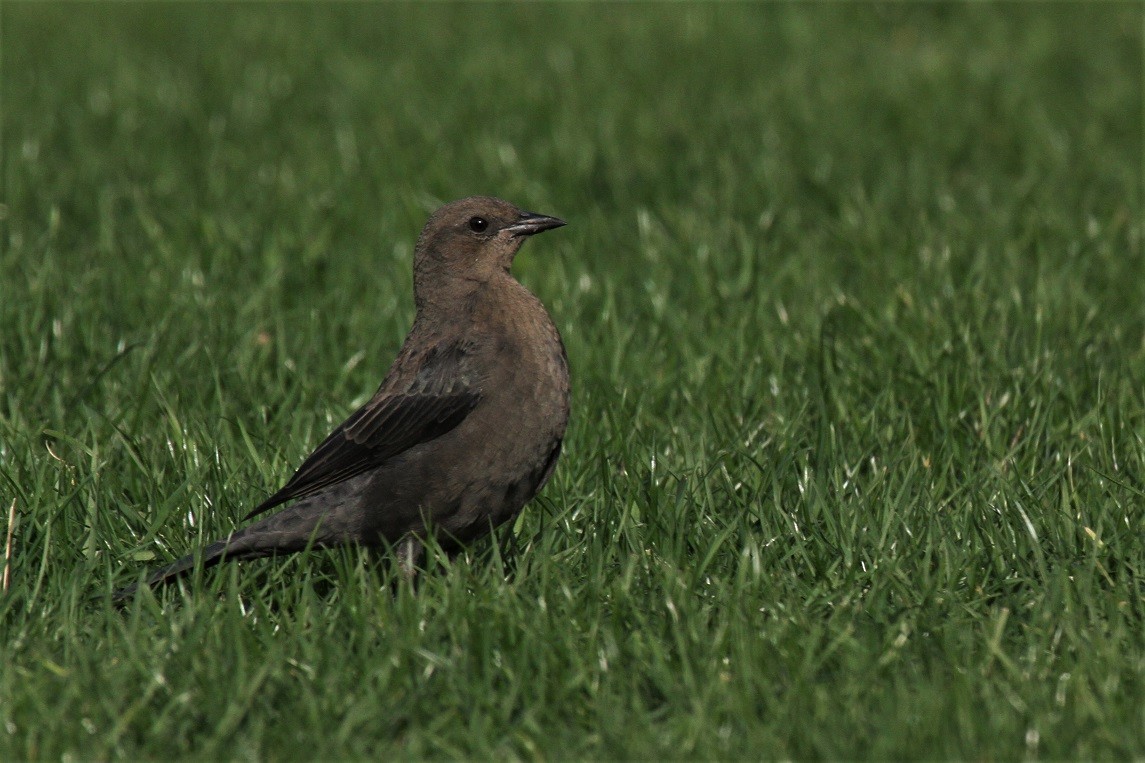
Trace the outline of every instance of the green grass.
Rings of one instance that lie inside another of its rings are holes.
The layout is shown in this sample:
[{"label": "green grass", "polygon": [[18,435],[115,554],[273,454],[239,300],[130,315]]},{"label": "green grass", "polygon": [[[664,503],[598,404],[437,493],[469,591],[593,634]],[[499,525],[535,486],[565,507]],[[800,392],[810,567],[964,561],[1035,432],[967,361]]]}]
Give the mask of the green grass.
[{"label": "green grass", "polygon": [[[1145,755],[1145,261],[1143,227],[1143,8],[1135,3],[929,5],[70,4],[0,4],[3,205],[0,217],[0,527],[15,504],[10,590],[0,596],[0,759],[207,758],[1139,758]],[[485,542],[394,592],[392,564],[353,549],[218,568],[117,611],[108,592],[232,529],[379,380],[410,324],[410,250],[427,213],[440,201],[487,192],[571,222],[527,245],[515,270],[550,308],[567,341],[576,394],[567,450],[552,482],[499,544]]]}]

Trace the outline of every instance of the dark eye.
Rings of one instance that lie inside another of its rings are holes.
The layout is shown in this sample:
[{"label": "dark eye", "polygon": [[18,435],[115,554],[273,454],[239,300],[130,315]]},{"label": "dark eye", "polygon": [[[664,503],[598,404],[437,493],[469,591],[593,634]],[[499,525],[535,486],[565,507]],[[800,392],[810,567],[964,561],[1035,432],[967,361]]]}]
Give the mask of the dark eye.
[{"label": "dark eye", "polygon": [[477,216],[471,218],[468,223],[471,230],[478,233],[484,232],[488,227],[488,221],[484,218]]}]

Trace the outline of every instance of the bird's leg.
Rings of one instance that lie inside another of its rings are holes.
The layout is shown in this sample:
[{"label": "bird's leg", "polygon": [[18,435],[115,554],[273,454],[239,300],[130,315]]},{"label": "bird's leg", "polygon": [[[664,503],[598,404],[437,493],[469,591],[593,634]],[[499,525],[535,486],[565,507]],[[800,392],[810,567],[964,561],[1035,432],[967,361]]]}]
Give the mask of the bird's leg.
[{"label": "bird's leg", "polygon": [[397,550],[397,556],[400,570],[403,577],[412,582],[416,580],[418,563],[421,559],[424,552],[424,547],[420,540],[412,535],[408,535],[399,542]]}]

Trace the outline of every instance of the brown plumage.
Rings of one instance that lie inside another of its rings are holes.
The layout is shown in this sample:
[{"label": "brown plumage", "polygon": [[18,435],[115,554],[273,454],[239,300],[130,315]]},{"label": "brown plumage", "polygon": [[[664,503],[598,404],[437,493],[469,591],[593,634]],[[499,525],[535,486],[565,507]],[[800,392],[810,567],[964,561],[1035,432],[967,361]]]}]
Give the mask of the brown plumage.
[{"label": "brown plumage", "polygon": [[[225,560],[247,559],[349,543],[399,547],[404,565],[411,566],[420,557],[427,526],[447,548],[463,544],[512,519],[547,481],[557,461],[569,414],[568,359],[556,328],[540,301],[510,275],[511,262],[527,236],[566,224],[561,219],[522,211],[501,199],[472,196],[442,207],[428,219],[414,252],[415,321],[405,343],[373,398],[332,432],[303,463],[287,483],[247,515],[247,519],[293,500],[292,505],[207,547],[201,554],[204,568]],[[170,582],[193,568],[196,557],[189,556],[149,576],[147,586]],[[134,592],[134,585],[118,593],[121,598]]]}]

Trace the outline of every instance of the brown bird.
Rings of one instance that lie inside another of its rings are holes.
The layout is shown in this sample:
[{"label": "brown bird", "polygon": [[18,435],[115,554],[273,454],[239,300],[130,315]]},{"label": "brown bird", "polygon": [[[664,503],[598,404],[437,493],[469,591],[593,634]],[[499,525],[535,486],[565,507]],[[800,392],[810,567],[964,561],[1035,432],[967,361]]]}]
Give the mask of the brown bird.
[{"label": "brown bird", "polygon": [[[541,302],[511,275],[510,265],[527,236],[565,225],[562,219],[526,212],[496,197],[469,197],[437,209],[422,230],[414,252],[414,293],[416,313],[411,331],[374,397],[327,436],[284,486],[248,513],[246,519],[292,500],[291,506],[204,548],[202,566],[344,544],[397,547],[403,568],[410,572],[422,555],[427,531],[451,551],[514,518],[551,476],[558,458],[569,414],[570,394],[567,355],[557,330]],[[145,585],[168,584],[194,568],[194,554],[152,574]],[[135,592],[133,586],[116,593],[121,599]]]}]

